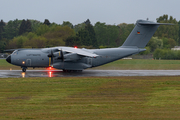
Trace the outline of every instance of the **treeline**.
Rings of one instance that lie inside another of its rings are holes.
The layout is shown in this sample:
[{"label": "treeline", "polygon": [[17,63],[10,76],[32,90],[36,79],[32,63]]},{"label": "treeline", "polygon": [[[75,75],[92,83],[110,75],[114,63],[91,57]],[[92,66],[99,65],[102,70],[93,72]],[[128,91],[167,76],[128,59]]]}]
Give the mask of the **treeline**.
[{"label": "treeline", "polygon": [[156,49],[153,54],[153,58],[155,59],[159,59],[172,60],[180,60],[180,51],[178,50],[163,49]]},{"label": "treeline", "polygon": [[164,15],[157,18],[157,22],[164,23],[172,23],[175,25],[164,25],[160,26],[156,32],[155,31],[154,37],[152,37],[150,41],[147,45],[146,49],[148,49],[144,52],[140,54],[147,54],[152,53],[154,59],[165,59],[180,60],[180,51],[172,50],[170,49],[172,48],[180,45],[180,21],[178,21],[174,18],[172,16],[168,17],[168,15]]},{"label": "treeline", "polygon": [[[38,48],[58,46],[74,46],[90,48],[101,48],[116,47],[121,46],[134,27],[134,24],[128,24],[124,23],[117,25],[108,25],[105,23],[98,22],[92,25],[89,19],[77,25],[74,25],[68,21],[64,22],[61,24],[51,23],[47,18],[42,22],[35,20],[21,20],[15,19],[17,20],[12,20],[6,23],[2,20],[0,22],[0,52],[3,52],[4,49],[27,48]],[[168,15],[164,15],[157,18],[157,22],[164,23],[172,23],[176,25],[171,26],[161,25],[158,29],[150,41],[147,46],[147,51],[141,54],[153,53],[157,48],[163,49],[167,49],[171,48],[180,44],[180,21],[178,21],[174,18],[172,16],[168,17]]]}]

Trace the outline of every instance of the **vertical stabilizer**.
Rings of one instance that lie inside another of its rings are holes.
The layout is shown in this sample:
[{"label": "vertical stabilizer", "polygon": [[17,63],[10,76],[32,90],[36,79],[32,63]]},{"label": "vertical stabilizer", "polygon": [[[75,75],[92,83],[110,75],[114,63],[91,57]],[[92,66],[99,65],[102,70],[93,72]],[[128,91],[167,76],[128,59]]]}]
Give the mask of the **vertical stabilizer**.
[{"label": "vertical stabilizer", "polygon": [[130,34],[126,40],[123,44],[122,47],[131,46],[135,46],[139,48],[144,48],[147,44],[159,26],[160,25],[171,25],[173,24],[163,23],[157,23],[149,21],[143,20],[139,20],[136,22],[136,26],[135,27]]}]

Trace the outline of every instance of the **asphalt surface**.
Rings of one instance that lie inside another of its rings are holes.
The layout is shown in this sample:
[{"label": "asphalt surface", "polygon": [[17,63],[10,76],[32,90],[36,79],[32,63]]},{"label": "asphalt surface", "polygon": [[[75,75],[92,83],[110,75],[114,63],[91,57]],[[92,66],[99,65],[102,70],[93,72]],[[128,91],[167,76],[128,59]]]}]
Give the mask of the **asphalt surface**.
[{"label": "asphalt surface", "polygon": [[25,73],[20,70],[0,70],[0,78],[14,78],[31,77],[82,77],[99,76],[180,76],[180,70],[85,70],[82,72],[64,72],[60,70],[54,70],[50,71],[46,70],[27,70],[26,73]]}]

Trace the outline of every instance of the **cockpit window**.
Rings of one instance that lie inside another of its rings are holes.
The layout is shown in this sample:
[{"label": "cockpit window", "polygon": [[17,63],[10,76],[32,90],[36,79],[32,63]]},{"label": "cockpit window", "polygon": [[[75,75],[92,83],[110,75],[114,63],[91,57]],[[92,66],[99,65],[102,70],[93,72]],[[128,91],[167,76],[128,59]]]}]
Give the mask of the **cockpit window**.
[{"label": "cockpit window", "polygon": [[18,50],[16,50],[11,54],[13,55],[17,55],[18,54]]}]

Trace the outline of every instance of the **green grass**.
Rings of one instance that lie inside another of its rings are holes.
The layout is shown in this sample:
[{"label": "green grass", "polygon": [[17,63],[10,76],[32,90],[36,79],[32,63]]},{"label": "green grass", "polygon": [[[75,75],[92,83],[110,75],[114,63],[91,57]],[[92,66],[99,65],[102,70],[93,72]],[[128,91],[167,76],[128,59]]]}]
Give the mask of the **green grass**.
[{"label": "green grass", "polygon": [[15,69],[19,69],[21,67],[15,66],[13,65],[8,63],[5,59],[0,59],[0,70],[9,70],[11,68]]},{"label": "green grass", "polygon": [[125,120],[134,119],[170,119],[168,120],[176,119],[180,119],[180,77],[91,77],[87,78],[81,77],[67,77],[61,78],[0,78],[0,119],[48,119],[62,119],[66,120],[79,119],[88,119],[117,120],[121,119]]},{"label": "green grass", "polygon": [[141,59],[137,59],[127,60],[121,59],[123,60],[119,60],[108,64],[106,64],[102,66],[100,66],[94,69],[104,69],[121,70],[179,70],[180,68],[180,60],[153,60]]},{"label": "green grass", "polygon": [[[120,70],[179,70],[180,68],[180,60],[150,60],[142,59],[138,59],[126,60],[122,59],[108,64],[105,64],[105,65],[93,68],[94,69],[100,69],[105,70],[103,69]],[[2,70],[7,69],[5,70],[14,69],[22,69],[18,66],[15,66],[8,63],[4,60],[0,59],[0,69]],[[43,69],[42,67],[41,69]]]},{"label": "green grass", "polygon": [[[4,59],[0,59],[0,70],[11,70],[9,69],[14,70],[19,70],[22,68],[20,66],[16,66],[9,63]],[[35,68],[38,69],[46,69],[44,68]],[[30,69],[34,69],[32,68],[27,68]]]}]

